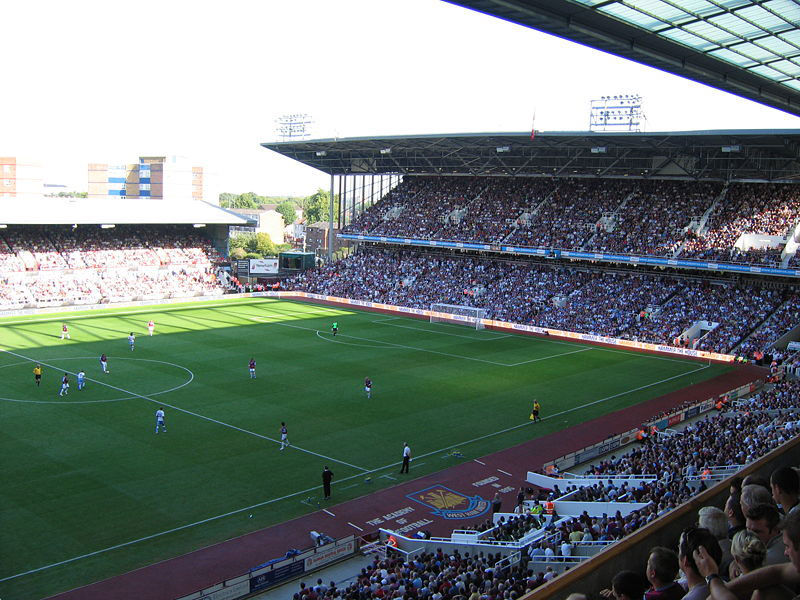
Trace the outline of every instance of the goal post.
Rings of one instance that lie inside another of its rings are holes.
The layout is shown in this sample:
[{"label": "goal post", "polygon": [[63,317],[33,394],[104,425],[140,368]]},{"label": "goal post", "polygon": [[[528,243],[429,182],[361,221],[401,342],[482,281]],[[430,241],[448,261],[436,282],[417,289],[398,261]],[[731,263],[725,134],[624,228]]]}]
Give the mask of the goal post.
[{"label": "goal post", "polygon": [[435,303],[430,306],[430,323],[448,323],[468,326],[477,330],[484,329],[485,327],[482,321],[486,316],[487,310],[483,308],[478,308],[460,305]]}]

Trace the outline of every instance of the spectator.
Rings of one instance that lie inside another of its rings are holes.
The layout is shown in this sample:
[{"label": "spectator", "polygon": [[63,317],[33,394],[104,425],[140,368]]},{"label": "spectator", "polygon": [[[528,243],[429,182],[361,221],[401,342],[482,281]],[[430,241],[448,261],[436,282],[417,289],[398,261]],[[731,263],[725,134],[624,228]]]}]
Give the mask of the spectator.
[{"label": "spectator", "polygon": [[774,504],[768,503],[762,503],[749,507],[745,514],[747,530],[756,534],[766,546],[767,550],[766,565],[772,565],[781,563],[787,560],[784,554],[784,549],[781,537],[780,514]]},{"label": "spectator", "polygon": [[689,527],[682,532],[678,546],[678,553],[680,568],[685,575],[688,587],[688,591],[683,600],[704,600],[708,595],[708,585],[698,569],[694,556],[695,550],[702,546],[718,565],[722,556],[722,551],[715,537],[707,529],[695,527]]},{"label": "spectator", "polygon": [[680,600],[685,595],[685,591],[675,580],[679,571],[678,557],[674,551],[664,547],[654,547],[650,552],[646,569],[646,577],[651,586],[644,594],[644,600]]}]

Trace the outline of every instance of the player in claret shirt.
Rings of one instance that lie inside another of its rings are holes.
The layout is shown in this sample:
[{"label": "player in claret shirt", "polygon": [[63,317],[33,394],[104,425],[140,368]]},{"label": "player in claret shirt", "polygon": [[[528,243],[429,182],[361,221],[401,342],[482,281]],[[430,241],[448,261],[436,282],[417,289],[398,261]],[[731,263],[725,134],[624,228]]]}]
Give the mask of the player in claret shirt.
[{"label": "player in claret shirt", "polygon": [[371,394],[372,382],[370,378],[366,377],[364,382],[365,390],[366,395],[368,399],[371,398]]},{"label": "player in claret shirt", "polygon": [[254,379],[256,378],[256,362],[254,358],[251,358],[249,362],[249,369],[250,377]]}]

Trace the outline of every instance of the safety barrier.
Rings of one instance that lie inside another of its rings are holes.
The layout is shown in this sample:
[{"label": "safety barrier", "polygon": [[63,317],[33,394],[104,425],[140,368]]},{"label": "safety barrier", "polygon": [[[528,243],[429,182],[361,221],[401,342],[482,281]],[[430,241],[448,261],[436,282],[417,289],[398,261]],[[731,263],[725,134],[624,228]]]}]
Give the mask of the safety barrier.
[{"label": "safety barrier", "polygon": [[301,551],[289,551],[285,557],[272,560],[252,568],[248,572],[209,587],[181,597],[175,600],[236,600],[257,592],[263,591],[316,570],[331,563],[350,557],[358,551],[358,540],[352,535],[329,544]]}]

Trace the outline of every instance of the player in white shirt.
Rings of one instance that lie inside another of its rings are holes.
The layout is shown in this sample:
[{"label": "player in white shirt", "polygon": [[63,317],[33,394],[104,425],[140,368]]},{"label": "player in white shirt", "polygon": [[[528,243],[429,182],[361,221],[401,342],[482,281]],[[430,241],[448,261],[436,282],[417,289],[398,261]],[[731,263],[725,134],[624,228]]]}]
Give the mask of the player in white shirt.
[{"label": "player in white shirt", "polygon": [[135,335],[132,331],[128,337],[128,339],[131,352],[132,351],[134,351],[135,339]]},{"label": "player in white shirt", "polygon": [[165,414],[162,406],[155,412],[156,419],[155,434],[159,433],[159,428],[162,428],[165,433],[167,430],[165,423]]},{"label": "player in white shirt", "polygon": [[77,373],[77,388],[80,392],[85,386],[85,374],[86,373],[81,370]]},{"label": "player in white shirt", "polygon": [[153,320],[149,320],[147,324],[147,328],[150,336],[152,337],[154,332],[155,324]]}]

